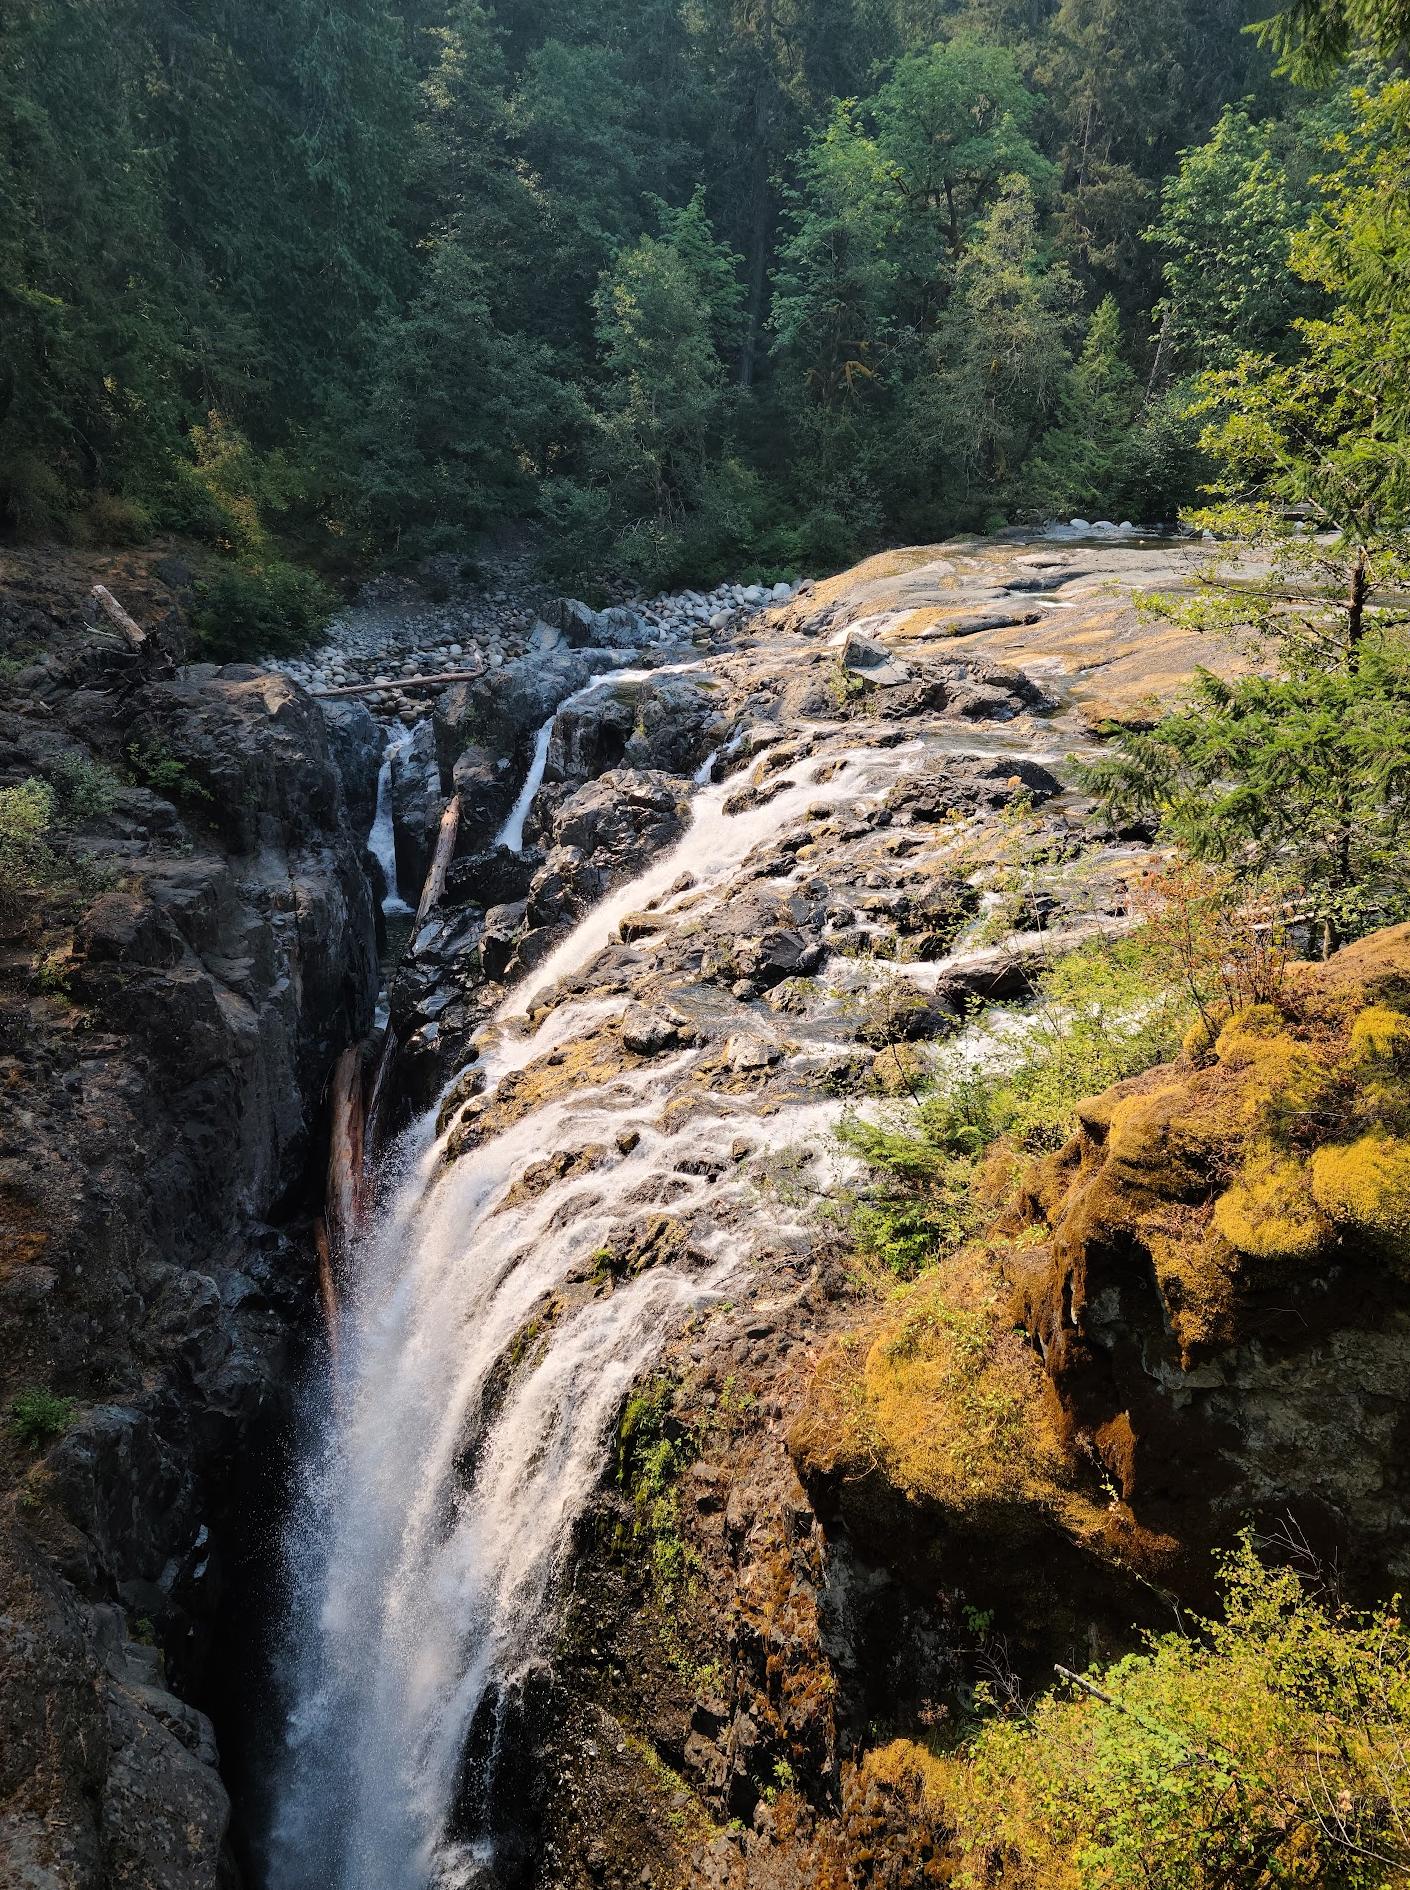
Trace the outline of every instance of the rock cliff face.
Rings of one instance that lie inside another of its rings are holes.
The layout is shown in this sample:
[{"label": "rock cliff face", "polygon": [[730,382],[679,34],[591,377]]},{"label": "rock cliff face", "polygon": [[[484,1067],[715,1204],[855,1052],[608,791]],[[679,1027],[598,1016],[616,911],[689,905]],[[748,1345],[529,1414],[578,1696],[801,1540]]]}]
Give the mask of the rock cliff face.
[{"label": "rock cliff face", "polygon": [[175,1890],[235,1881],[227,1837],[229,1809],[209,1720],[181,1696],[205,1696],[250,1501],[288,1411],[294,1363],[316,1303],[306,1215],[320,1159],[322,1092],[337,1053],[370,1027],[376,984],[372,913],[360,839],[319,709],[284,680],[237,669],[177,669],[169,657],[179,630],[160,581],[137,563],[110,575],[164,646],[141,662],[86,631],[76,603],[93,571],[35,563],[8,575],[34,599],[24,633],[44,646],[5,689],[0,709],[0,787],[34,779],[52,785],[54,810],[41,881],[6,905],[0,1007],[0,1224],[0,1366],[6,1408],[30,1414],[5,1432],[0,1520],[0,1879],[37,1890],[128,1884]]}]

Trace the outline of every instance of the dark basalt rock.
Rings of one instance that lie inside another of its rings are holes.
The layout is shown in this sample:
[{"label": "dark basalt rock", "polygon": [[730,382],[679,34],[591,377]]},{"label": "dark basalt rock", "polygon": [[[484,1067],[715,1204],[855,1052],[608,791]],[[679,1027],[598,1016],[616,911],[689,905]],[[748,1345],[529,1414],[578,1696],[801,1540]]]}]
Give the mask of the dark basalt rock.
[{"label": "dark basalt rock", "polygon": [[307,1228],[274,1226],[296,1211],[305,1174],[317,1171],[323,1092],[336,1055],[371,1027],[376,981],[371,895],[362,868],[363,807],[350,808],[342,743],[313,701],[279,676],[204,666],[117,692],[57,687],[44,721],[2,716],[7,754],[21,773],[49,774],[61,754],[123,768],[135,745],[165,788],[114,786],[110,805],[78,820],[70,844],[97,864],[85,909],[79,876],[51,907],[21,916],[43,951],[66,935],[64,1002],[0,992],[0,1060],[11,1110],[0,1132],[0,1214],[11,1255],[0,1310],[6,1394],[32,1384],[73,1401],[62,1434],[20,1456],[21,1496],[0,1517],[0,1880],[38,1890],[100,1890],[126,1883],[161,1890],[211,1890],[234,1882],[226,1836],[230,1810],[209,1721],[186,1701],[206,1689],[244,1527],[239,1470],[262,1454],[288,1406],[296,1351],[315,1306]]}]

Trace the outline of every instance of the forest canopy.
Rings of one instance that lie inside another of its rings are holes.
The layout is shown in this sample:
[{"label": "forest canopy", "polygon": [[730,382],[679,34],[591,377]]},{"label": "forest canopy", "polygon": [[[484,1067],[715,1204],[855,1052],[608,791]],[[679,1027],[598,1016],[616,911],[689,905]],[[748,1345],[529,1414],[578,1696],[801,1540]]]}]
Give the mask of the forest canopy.
[{"label": "forest canopy", "polygon": [[8,531],[108,538],[181,528],[258,569],[288,555],[324,568],[466,546],[484,528],[535,517],[563,569],[609,568],[648,585],[743,568],[794,572],[841,563],[876,541],[1064,515],[1168,519],[1206,479],[1193,377],[1236,370],[1245,350],[1292,366],[1310,322],[1335,320],[1336,223],[1385,130],[1369,63],[1308,90],[1349,49],[1383,50],[1394,8],[1307,2],[1258,33],[1259,0],[931,0],[508,0],[495,11],[473,0],[285,0],[12,0],[0,36],[0,518]]}]

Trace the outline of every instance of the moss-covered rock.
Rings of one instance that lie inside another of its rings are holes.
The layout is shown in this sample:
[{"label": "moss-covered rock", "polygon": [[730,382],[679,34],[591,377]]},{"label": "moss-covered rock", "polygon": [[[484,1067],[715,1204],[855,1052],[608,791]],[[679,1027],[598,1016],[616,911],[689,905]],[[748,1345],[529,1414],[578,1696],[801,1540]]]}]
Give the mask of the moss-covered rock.
[{"label": "moss-covered rock", "polygon": [[1314,1197],[1308,1165],[1294,1157],[1266,1151],[1250,1156],[1234,1185],[1216,1200],[1213,1220],[1221,1236],[1244,1255],[1264,1259],[1306,1261],[1321,1251],[1332,1237],[1332,1228]]}]

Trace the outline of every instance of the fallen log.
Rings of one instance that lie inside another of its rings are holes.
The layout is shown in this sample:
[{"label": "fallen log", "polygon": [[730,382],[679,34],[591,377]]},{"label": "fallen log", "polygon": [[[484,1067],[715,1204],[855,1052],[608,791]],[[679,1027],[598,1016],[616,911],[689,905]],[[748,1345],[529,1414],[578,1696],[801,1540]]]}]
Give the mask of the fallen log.
[{"label": "fallen log", "polygon": [[309,691],[317,699],[343,698],[413,689],[437,687],[456,682],[477,680],[485,674],[484,665],[477,669],[401,678],[382,683],[377,682]]},{"label": "fallen log", "polygon": [[443,813],[434,853],[414,918],[412,934],[413,940],[428,915],[439,902],[444,892],[446,877],[456,845],[461,808],[461,798],[458,792],[451,798]]},{"label": "fallen log", "polygon": [[364,1194],[364,1114],[361,1047],[353,1044],[342,1052],[334,1069],[330,1092],[330,1136],[326,1204],[331,1264],[340,1273],[351,1243],[359,1230]]},{"label": "fallen log", "polygon": [[386,1103],[386,1094],[396,1055],[397,1037],[389,1021],[384,1034],[381,1052],[371,1087],[366,1111],[363,1142],[363,1172],[365,1182],[370,1182],[372,1169],[383,1137],[382,1118]]},{"label": "fallen log", "polygon": [[102,610],[120,632],[131,650],[140,651],[147,642],[147,634],[118,602],[111,592],[101,584],[95,584],[89,595],[98,608]]}]

